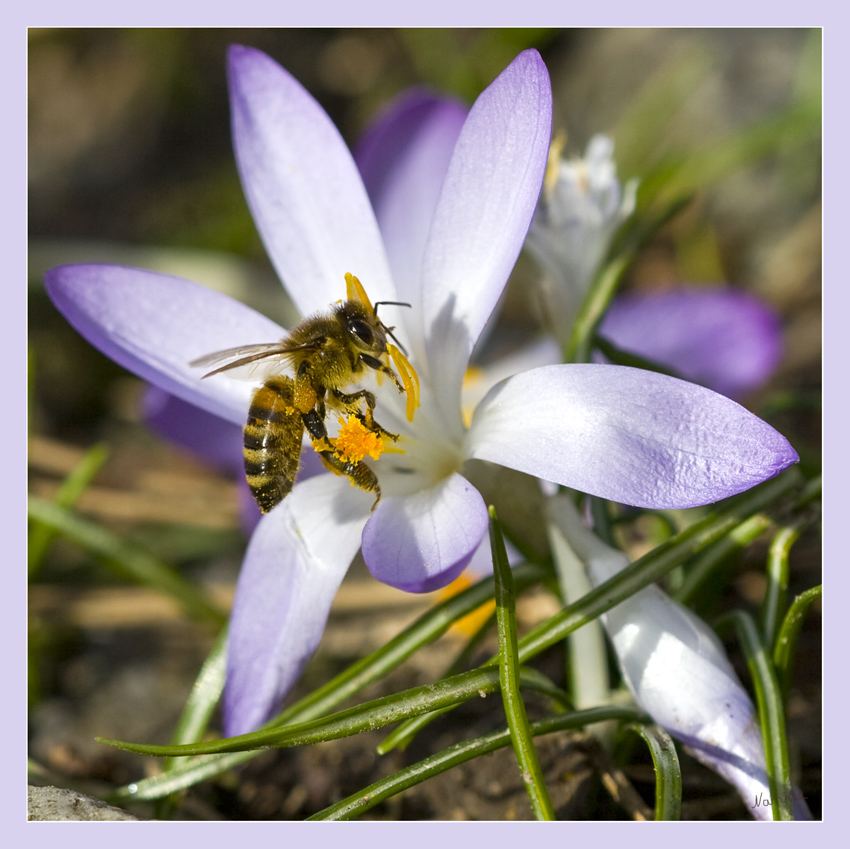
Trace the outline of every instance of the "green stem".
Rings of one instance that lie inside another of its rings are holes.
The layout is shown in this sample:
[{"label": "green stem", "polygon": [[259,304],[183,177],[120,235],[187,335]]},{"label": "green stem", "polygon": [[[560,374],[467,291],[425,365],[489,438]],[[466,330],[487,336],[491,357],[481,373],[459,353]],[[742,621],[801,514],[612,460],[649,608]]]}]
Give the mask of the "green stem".
[{"label": "green stem", "polygon": [[632,723],[625,728],[635,732],[646,742],[653,760],[656,779],[655,808],[655,821],[679,820],[681,815],[682,787],[681,770],[674,741],[660,726]]},{"label": "green stem", "polygon": [[773,645],[776,639],[781,619],[786,608],[789,576],[789,554],[791,548],[801,534],[804,523],[798,521],[782,528],[774,535],[769,551],[767,565],[767,585],[761,615],[761,629],[767,646]]},{"label": "green stem", "polygon": [[585,296],[575,320],[567,347],[565,361],[571,363],[580,363],[589,362],[595,331],[610,303],[625,273],[633,259],[633,255],[620,255],[611,260],[602,268]]},{"label": "green stem", "polygon": [[[308,818],[310,820],[345,820],[354,818],[388,798],[462,763],[511,744],[511,734],[507,728],[484,736],[465,741],[407,767],[375,783]],[[642,716],[641,712],[633,708],[607,706],[566,714],[560,714],[531,724],[531,733],[535,736],[581,727],[599,722],[623,720],[639,720]]]},{"label": "green stem", "polygon": [[499,674],[503,703],[514,750],[536,819],[552,821],[556,819],[533,742],[525,708],[520,691],[516,617],[513,581],[501,531],[493,506],[489,509],[490,519],[490,537],[493,559],[496,593],[496,608],[499,638]]},{"label": "green stem", "polygon": [[753,618],[743,611],[732,611],[717,621],[721,625],[728,621],[734,623],[754,684],[765,751],[766,766],[774,820],[793,820],[790,771],[785,725],[785,719],[782,694],[771,659],[764,645],[758,628]]},{"label": "green stem", "polygon": [[803,592],[794,599],[783,621],[773,647],[773,661],[782,686],[783,695],[786,700],[790,687],[793,670],[793,662],[796,652],[797,643],[805,616],[813,602],[822,597],[822,585],[818,585]]}]

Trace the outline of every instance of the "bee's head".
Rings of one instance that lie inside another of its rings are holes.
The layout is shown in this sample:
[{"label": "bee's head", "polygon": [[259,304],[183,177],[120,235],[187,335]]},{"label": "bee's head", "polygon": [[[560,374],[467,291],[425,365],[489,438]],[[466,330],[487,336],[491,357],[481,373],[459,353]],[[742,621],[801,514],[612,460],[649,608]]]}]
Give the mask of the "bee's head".
[{"label": "bee's head", "polygon": [[387,341],[388,337],[393,339],[401,350],[406,353],[392,332],[395,327],[388,327],[378,318],[377,313],[378,306],[385,304],[393,304],[403,306],[411,306],[405,303],[390,301],[376,302],[371,312],[358,302],[349,300],[340,305],[339,314],[348,335],[355,345],[364,351],[379,354],[387,353]]},{"label": "bee's head", "polygon": [[379,355],[387,352],[387,329],[374,314],[358,303],[347,301],[340,305],[338,314],[348,339],[359,350]]}]

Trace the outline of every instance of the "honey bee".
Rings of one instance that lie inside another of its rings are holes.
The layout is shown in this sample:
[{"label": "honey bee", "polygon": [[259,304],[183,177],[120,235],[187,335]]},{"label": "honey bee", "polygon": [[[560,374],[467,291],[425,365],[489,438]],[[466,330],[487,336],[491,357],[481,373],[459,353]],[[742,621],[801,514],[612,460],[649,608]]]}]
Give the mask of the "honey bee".
[{"label": "honey bee", "polygon": [[[376,396],[365,388],[348,394],[343,390],[363,376],[369,368],[388,377],[407,398],[407,417],[410,421],[419,402],[418,375],[401,350],[388,341],[394,328],[385,326],[376,315],[379,304],[410,305],[385,300],[372,305],[358,278],[346,273],[347,300],[336,303],[330,312],[305,318],[280,342],[232,348],[201,357],[189,365],[201,367],[218,366],[204,377],[255,364],[264,365],[265,381],[253,394],[243,435],[246,481],[262,513],[268,513],[290,493],[297,475],[305,430],[325,466],[335,474],[348,476],[352,484],[376,495],[372,510],[381,499],[381,490],[375,472],[361,460],[365,454],[380,455],[382,436],[395,441],[399,436],[384,429],[374,418]],[[340,420],[342,425],[365,435],[377,451],[351,451],[344,446],[342,436],[330,438],[325,421],[331,409],[349,418]],[[276,362],[290,369],[294,376],[274,371]],[[390,357],[399,374],[385,362]]]}]

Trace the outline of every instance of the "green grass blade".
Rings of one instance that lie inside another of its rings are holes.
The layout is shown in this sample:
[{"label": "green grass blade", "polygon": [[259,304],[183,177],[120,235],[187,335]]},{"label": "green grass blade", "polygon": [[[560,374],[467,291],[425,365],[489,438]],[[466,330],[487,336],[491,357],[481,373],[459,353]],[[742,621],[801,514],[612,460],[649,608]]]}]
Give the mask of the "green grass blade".
[{"label": "green grass blade", "polygon": [[[102,467],[108,456],[109,451],[105,444],[97,444],[89,450],[61,484],[53,501],[62,508],[69,509],[74,506]],[[45,523],[35,523],[31,529],[28,538],[28,571],[31,577],[38,571],[51,544],[58,534],[56,529]]]},{"label": "green grass blade", "polygon": [[770,546],[767,564],[767,585],[761,613],[761,628],[765,643],[769,647],[775,643],[781,620],[786,610],[789,573],[789,555],[791,548],[799,537],[804,526],[802,522],[797,522],[782,528],[774,535]]},{"label": "green grass blade", "polygon": [[800,484],[802,478],[798,470],[793,468],[738,497],[724,509],[703,519],[634,562],[615,576],[597,587],[577,602],[569,606],[525,635],[518,643],[519,659],[523,662],[564,638],[568,634],[649,584],[657,581],[688,558],[717,541],[756,514],[788,495]]},{"label": "green grass blade", "polygon": [[[322,716],[369,684],[393,670],[419,649],[436,641],[454,623],[493,598],[495,592],[494,579],[489,576],[429,610],[404,631],[385,645],[359,661],[269,722],[267,726],[278,725],[294,720],[303,721]],[[546,570],[534,564],[523,564],[514,569],[515,584],[524,588],[539,582],[547,575]]]},{"label": "green grass blade", "polygon": [[682,788],[681,769],[675,745],[669,734],[657,725],[643,725],[635,723],[627,726],[628,730],[635,731],[646,743],[652,756],[656,778],[655,809],[655,821],[679,820],[681,815]]},{"label": "green grass blade", "polygon": [[[171,742],[176,745],[195,742],[201,739],[207,728],[210,720],[223,692],[225,680],[226,664],[227,628],[223,628],[201,668],[185,705]],[[178,761],[167,760],[164,765],[165,769],[173,768]]]},{"label": "green grass blade", "polygon": [[[395,729],[386,736],[376,749],[379,754],[385,754],[395,748],[404,750],[419,732],[441,715],[453,708],[448,708],[411,718],[403,722]],[[464,671],[475,649],[483,639],[495,621],[496,616],[495,611],[469,640],[455,659],[440,677],[446,678]]]},{"label": "green grass blade", "polygon": [[[723,510],[708,516],[670,539],[615,576],[528,633],[518,644],[519,659],[523,663],[650,583],[655,582],[694,554],[717,542],[726,534],[745,524],[750,518],[791,493],[803,480],[796,468],[791,470],[743,494]],[[496,665],[499,656],[489,659],[486,665]],[[442,712],[452,711],[453,706],[448,706]]]},{"label": "green grass blade", "polygon": [[28,496],[29,518],[48,527],[102,559],[104,563],[123,577],[165,593],[177,602],[194,618],[220,626],[226,622],[227,614],[207,598],[202,590],[185,580],[176,570],[161,562],[146,551],[102,527],[70,512],[59,505],[35,496]]},{"label": "green grass blade", "polygon": [[[431,609],[390,642],[354,664],[327,683],[293,705],[265,724],[265,728],[315,719],[325,714],[369,684],[396,668],[418,649],[438,639],[453,623],[494,597],[493,577],[488,577]],[[183,761],[168,774],[150,777],[118,789],[110,798],[116,803],[131,800],[153,800],[204,781],[243,763],[259,754],[258,749],[206,757]],[[546,576],[546,569],[532,564],[523,564],[514,569],[515,585],[525,587],[537,583]]]},{"label": "green grass blade", "polygon": [[[511,744],[511,736],[508,728],[483,736],[462,742],[403,769],[375,783],[308,818],[308,820],[342,820],[353,819],[386,799],[462,763]],[[642,713],[634,708],[607,706],[575,712],[560,714],[531,724],[531,733],[535,736],[582,727],[599,722],[640,720]]]},{"label": "green grass blade", "polygon": [[[263,729],[255,732],[215,741],[173,746],[149,745],[99,738],[98,741],[128,751],[155,756],[189,756],[239,752],[255,749],[299,746],[341,738],[377,728],[416,715],[496,692],[500,688],[499,670],[489,667],[470,671],[449,679],[414,688],[366,702],[354,707],[311,721]],[[551,682],[533,670],[522,669],[520,676],[522,686],[551,695]]]},{"label": "green grass blade", "polygon": [[490,537],[493,560],[496,591],[496,606],[499,640],[499,673],[503,703],[514,750],[536,819],[552,821],[555,815],[533,742],[524,703],[520,692],[515,601],[513,580],[502,535],[494,509],[491,505],[489,509],[490,521]]},{"label": "green grass blade", "polygon": [[797,596],[791,604],[776,638],[773,648],[773,661],[782,687],[783,695],[786,699],[790,687],[797,642],[805,616],[813,602],[822,597],[822,584],[807,590]]},{"label": "green grass blade", "polygon": [[[787,495],[798,486],[802,478],[797,469],[791,469],[734,500],[733,504],[682,532],[582,599],[528,634],[518,644],[520,660],[524,661],[558,641],[585,622],[589,621],[642,587],[657,580],[685,559],[718,539],[734,527]],[[359,662],[325,686],[280,715],[273,723],[309,718],[330,704],[338,704],[358,689],[401,663],[415,648],[408,649],[408,641],[436,639],[453,621],[452,616],[459,618],[492,597],[493,578],[488,578],[459,594],[423,616],[409,629],[385,647]],[[156,798],[214,776],[253,757],[255,753],[250,751],[211,757],[182,766],[166,776],[156,776],[121,789],[113,796],[116,800]],[[514,584],[538,582],[547,574],[544,569],[528,564],[514,569]]]},{"label": "green grass blade", "polygon": [[766,764],[774,820],[793,820],[792,792],[785,725],[783,698],[771,659],[764,645],[758,628],[753,618],[743,611],[733,611],[720,619],[723,623],[730,620],[734,623],[753,681],[764,743]]},{"label": "green grass blade", "polygon": [[769,528],[771,521],[766,515],[757,514],[732,530],[700,554],[688,567],[684,578],[674,597],[680,603],[688,606],[692,604],[716,569],[729,557],[745,548]]},{"label": "green grass blade", "polygon": [[[171,740],[172,745],[197,742],[201,739],[207,728],[211,717],[219,701],[224,688],[226,667],[227,628],[223,628],[210,653],[201,668],[183,710]],[[177,793],[157,801],[156,812],[157,819],[169,819],[176,808],[179,800]],[[163,764],[164,773],[174,769],[182,762],[180,758],[166,758]]]}]

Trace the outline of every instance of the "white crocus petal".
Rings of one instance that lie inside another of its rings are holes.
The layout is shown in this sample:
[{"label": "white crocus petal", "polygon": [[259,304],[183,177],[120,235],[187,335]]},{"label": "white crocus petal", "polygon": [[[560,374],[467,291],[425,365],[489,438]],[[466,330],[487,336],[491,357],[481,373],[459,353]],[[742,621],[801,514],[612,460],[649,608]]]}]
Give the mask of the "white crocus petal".
[{"label": "white crocus petal", "polygon": [[189,365],[197,358],[225,348],[278,340],[287,332],[274,322],[240,302],[216,291],[183,279],[137,269],[106,265],[74,265],[51,269],[45,276],[46,289],[54,303],[76,330],[92,344],[116,362],[158,387],[201,408],[242,426],[250,402],[251,386],[220,375],[204,380],[205,369]]},{"label": "white crocus petal", "polygon": [[326,309],[328,305],[344,296],[346,271],[359,277],[373,301],[397,299],[374,214],[352,156],[334,124],[313,97],[279,64],[257,49],[232,45],[228,55],[234,148],[245,195],[267,251],[284,285],[303,315]]},{"label": "white crocus petal", "polygon": [[442,187],[425,253],[422,272],[422,320],[425,332],[429,371],[449,429],[458,426],[461,383],[472,348],[496,304],[521,249],[538,197],[546,162],[551,128],[551,92],[547,72],[537,51],[529,50],[521,53],[475,102],[461,131]]},{"label": "white crocus petal", "polygon": [[371,572],[378,580],[409,592],[429,592],[449,584],[466,567],[487,531],[488,523],[487,509],[479,492],[459,474],[453,474],[434,486],[404,498],[385,497],[370,518],[363,532],[363,557]]},{"label": "white crocus petal", "polygon": [[475,411],[466,446],[467,457],[487,460],[590,494],[636,506],[681,508],[705,504],[741,492],[781,471],[799,459],[787,440],[771,427],[728,398],[691,383],[639,369],[591,364],[551,365],[516,375],[492,389]]},{"label": "white crocus petal", "polygon": [[392,324],[404,323],[409,329],[411,359],[416,362],[424,363],[425,355],[421,321],[412,317],[421,315],[420,275],[424,253],[441,188],[454,147],[469,109],[457,101],[432,95],[423,90],[413,89],[391,104],[366,132],[354,155],[370,196],[384,241],[398,299],[411,305],[411,311],[402,315],[400,321],[393,319]]},{"label": "white crocus petal", "polygon": [[231,619],[225,704],[225,734],[231,736],[252,731],[278,711],[280,703],[318,646],[334,596],[357,550],[371,503],[370,496],[351,488],[345,478],[322,474],[298,484],[288,498],[262,518],[252,536],[239,577]]},{"label": "white crocus petal", "polygon": [[557,342],[551,337],[544,337],[509,354],[479,366],[471,366],[465,374],[462,392],[462,403],[465,421],[469,422],[475,409],[490,389],[498,383],[516,374],[543,366],[557,364],[563,361],[562,352]]},{"label": "white crocus petal", "polygon": [[[699,760],[717,772],[734,786],[755,817],[769,819],[771,809],[755,805],[757,799],[770,797],[762,736],[754,706],[729,661],[721,641],[703,620],[665,594],[659,587],[651,584],[602,615],[602,623],[613,645],[624,679],[637,703],[653,720],[687,745]],[[569,496],[561,495],[550,499],[550,514],[578,556],[585,562],[592,585],[599,586],[630,564],[626,555],[606,545],[584,525]],[[811,818],[805,804],[795,797],[795,817]]]},{"label": "white crocus petal", "polygon": [[616,176],[616,168],[613,158],[613,141],[606,136],[596,135],[590,140],[583,159],[557,160],[551,163],[538,208],[525,245],[546,273],[541,283],[547,311],[546,321],[562,342],[569,333],[579,307],[610,246],[611,241],[619,226],[634,210],[637,184],[632,180],[622,188]]},{"label": "white crocus petal", "polygon": [[[570,691],[576,708],[581,709],[608,703],[611,699],[607,652],[603,630],[598,619],[587,623],[569,635],[567,649],[569,653],[568,670],[570,681]],[[585,570],[583,561],[573,549],[555,516],[553,522],[552,511],[559,511],[562,498],[552,498],[547,501],[547,534],[562,596],[566,605],[573,604],[591,590],[592,586]],[[612,729],[611,724],[606,724],[606,736]]]}]

